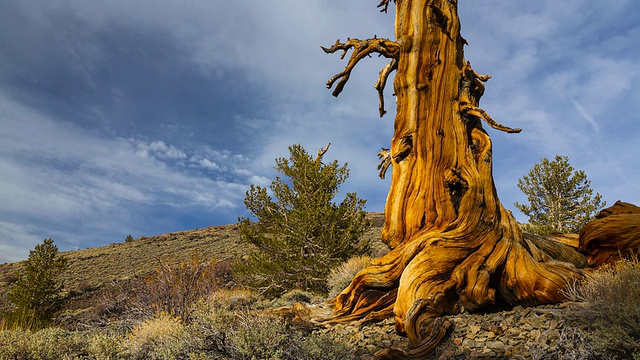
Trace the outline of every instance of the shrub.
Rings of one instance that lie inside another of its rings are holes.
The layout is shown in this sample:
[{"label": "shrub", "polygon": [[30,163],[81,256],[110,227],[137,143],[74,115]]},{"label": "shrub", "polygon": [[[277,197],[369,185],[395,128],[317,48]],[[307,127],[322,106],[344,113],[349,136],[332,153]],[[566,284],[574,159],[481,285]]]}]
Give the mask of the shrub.
[{"label": "shrub", "polygon": [[347,178],[349,172],[346,166],[339,166],[337,160],[325,165],[321,160],[328,147],[319,151],[315,161],[299,144],[289,147],[290,159],[276,158],[276,170],[287,177],[288,182],[277,176],[269,188],[275,200],[268,193],[266,188],[252,185],[245,198],[245,204],[250,212],[257,218],[259,222],[252,222],[247,218],[239,218],[240,236],[257,248],[246,260],[235,262],[233,270],[234,278],[244,285],[260,291],[271,297],[276,297],[292,289],[326,293],[327,289],[326,278],[330,269],[353,255],[363,253],[369,244],[359,242],[359,238],[369,225],[363,209],[366,200],[358,199],[356,193],[347,193],[345,199],[339,204],[332,202],[340,186]]},{"label": "shrub", "polygon": [[329,297],[333,298],[336,296],[349,285],[354,278],[356,274],[371,262],[372,258],[368,256],[356,256],[345,262],[336,268],[332,269],[328,277],[328,283],[330,288]]},{"label": "shrub", "polygon": [[25,262],[24,271],[10,290],[7,297],[13,309],[5,317],[10,326],[20,326],[26,328],[41,328],[49,324],[57,312],[61,309],[64,299],[62,295],[63,284],[59,276],[68,268],[66,259],[58,256],[58,248],[53,243],[53,239],[45,239],[42,244],[36,245],[35,249],[31,251],[28,258]]},{"label": "shrub", "polygon": [[585,335],[595,350],[609,357],[618,358],[629,358],[633,355],[640,356],[640,263],[637,257],[630,260],[622,260],[612,266],[600,269],[589,274],[586,280],[569,287],[566,292],[569,299],[576,302],[570,306],[570,314],[577,327],[586,329]]},{"label": "shrub", "polygon": [[119,360],[124,358],[128,358],[128,349],[125,340],[122,336],[113,335],[103,332],[96,332],[87,336],[88,337],[86,349],[86,353],[88,354],[90,359],[103,360]]},{"label": "shrub", "polygon": [[293,303],[297,302],[306,303],[310,303],[315,296],[311,293],[305,291],[303,290],[295,289],[283,294],[280,298],[280,300],[286,303]]},{"label": "shrub", "polygon": [[352,359],[351,348],[327,334],[310,333],[309,329],[287,321],[267,309],[256,309],[265,303],[253,293],[242,290],[237,291],[219,290],[202,299],[193,307],[191,323],[185,324],[178,318],[163,312],[145,321],[139,322],[124,336],[112,335],[110,323],[107,328],[83,333],[66,331],[58,328],[51,328],[33,332],[21,329],[0,331],[0,359],[30,360],[35,359],[94,359],[99,360],[132,359],[223,359],[234,360],[257,359],[307,360]]},{"label": "shrub", "polygon": [[188,328],[191,344],[195,345],[190,352],[199,356],[217,359],[273,359],[294,360],[351,359],[350,348],[346,345],[325,334],[311,334],[304,329],[288,323],[282,318],[272,314],[267,310],[255,310],[262,303],[252,292],[220,290],[213,293],[205,300],[200,301],[194,311],[194,320]]},{"label": "shrub", "polygon": [[302,359],[317,360],[353,359],[354,357],[351,347],[345,343],[337,341],[327,334],[314,333],[307,337],[306,337],[301,345],[301,354],[303,355]]},{"label": "shrub", "polygon": [[192,254],[191,259],[175,266],[173,256],[161,259],[155,273],[139,282],[132,284],[129,289],[125,289],[134,307],[142,311],[147,315],[151,315],[163,312],[181,319],[184,323],[189,321],[192,306],[200,299],[208,294],[219,285],[216,275],[216,265],[214,260],[207,262],[200,262],[197,251]]},{"label": "shrub", "polygon": [[310,334],[289,325],[281,318],[262,313],[263,314],[245,314],[238,317],[229,336],[233,352],[233,359],[276,359],[289,360],[306,359],[310,360],[321,359],[353,359],[350,348],[344,343],[337,341],[326,334]]},{"label": "shrub", "polygon": [[129,336],[129,350],[133,359],[165,359],[170,360],[175,359],[180,355],[184,354],[185,350],[184,345],[185,333],[185,329],[181,321],[177,318],[165,313],[160,313],[155,317],[140,324],[134,328]]},{"label": "shrub", "polygon": [[0,359],[31,360],[33,359],[48,360],[73,359],[79,357],[85,345],[81,337],[77,336],[73,333],[57,328],[48,328],[33,332],[21,329],[0,331]]},{"label": "shrub", "polygon": [[125,239],[125,242],[128,242],[126,243],[134,241],[134,239],[131,234],[128,234]]},{"label": "shrub", "polygon": [[281,359],[286,358],[287,353],[292,351],[298,344],[292,343],[293,338],[288,333],[286,326],[282,320],[277,318],[262,314],[258,314],[254,315],[246,313],[239,315],[235,322],[233,327],[228,335],[230,341],[236,358],[273,359]]}]

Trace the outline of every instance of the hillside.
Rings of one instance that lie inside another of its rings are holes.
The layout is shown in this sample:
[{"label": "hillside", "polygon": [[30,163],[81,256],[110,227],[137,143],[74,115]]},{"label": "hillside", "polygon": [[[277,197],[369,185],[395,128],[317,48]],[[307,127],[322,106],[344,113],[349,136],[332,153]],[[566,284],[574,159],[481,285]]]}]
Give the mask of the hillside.
[{"label": "hillside", "polygon": [[[65,306],[66,312],[75,312],[87,309],[107,295],[109,285],[115,282],[122,282],[137,277],[143,277],[153,272],[161,259],[165,259],[172,256],[175,264],[187,261],[197,250],[199,258],[204,260],[213,259],[219,262],[241,257],[249,251],[250,246],[240,240],[238,225],[231,224],[138,238],[131,242],[115,243],[105,246],[60,253],[68,260],[69,267],[64,276],[65,288],[71,295]],[[3,299],[9,286],[22,266],[22,262],[0,265],[0,299]],[[372,220],[373,226],[362,236],[374,242],[374,249],[385,246],[378,240],[380,231],[384,223],[384,215],[380,213],[369,213],[368,217]]]}]

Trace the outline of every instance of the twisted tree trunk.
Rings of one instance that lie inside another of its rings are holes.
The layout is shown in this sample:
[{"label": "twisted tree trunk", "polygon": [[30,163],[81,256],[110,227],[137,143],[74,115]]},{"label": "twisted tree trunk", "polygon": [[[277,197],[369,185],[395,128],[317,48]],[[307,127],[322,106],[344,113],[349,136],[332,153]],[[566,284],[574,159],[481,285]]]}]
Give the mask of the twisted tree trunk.
[{"label": "twisted tree trunk", "polygon": [[596,267],[605,264],[617,261],[622,257],[634,256],[638,257],[638,250],[640,247],[640,207],[624,202],[618,201],[612,206],[601,211],[594,220],[589,223],[581,230],[579,238],[579,249],[587,255],[589,266]]},{"label": "twisted tree trunk", "polygon": [[[571,263],[553,261],[554,255],[524,239],[512,214],[503,207],[498,199],[492,174],[492,145],[488,134],[482,127],[482,120],[495,129],[506,132],[520,132],[496,123],[478,104],[489,76],[477,74],[464,58],[463,47],[466,42],[461,36],[456,0],[396,0],[395,41],[376,38],[365,40],[349,39],[346,43],[337,42],[325,52],[353,50],[348,66],[327,83],[331,88],[337,80],[334,96],[341,92],[357,62],[373,52],[392,59],[382,71],[376,87],[380,95],[380,116],[385,114],[382,92],[390,72],[397,70],[394,82],[397,109],[390,151],[381,153],[381,176],[392,165],[392,181],[385,208],[386,223],[381,236],[392,250],[359,273],[348,287],[334,299],[334,314],[325,321],[374,321],[395,315],[396,330],[408,336],[417,347],[411,351],[387,350],[378,354],[379,358],[408,358],[426,355],[440,342],[450,324],[441,315],[507,304],[533,305],[563,301],[561,290],[573,277],[582,275]],[[379,5],[386,11],[390,0],[383,0]]]}]

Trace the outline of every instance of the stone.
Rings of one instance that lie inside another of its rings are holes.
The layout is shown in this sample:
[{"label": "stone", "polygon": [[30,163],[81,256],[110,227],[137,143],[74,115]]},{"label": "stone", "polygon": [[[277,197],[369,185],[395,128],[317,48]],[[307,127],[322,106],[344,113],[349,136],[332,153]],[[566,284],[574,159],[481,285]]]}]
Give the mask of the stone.
[{"label": "stone", "polygon": [[376,352],[377,351],[377,347],[374,345],[366,345],[365,347],[367,351],[368,351],[372,353]]},{"label": "stone", "polygon": [[539,316],[533,314],[530,320],[530,322],[531,326],[535,329],[539,329],[543,327],[543,324]]},{"label": "stone", "polygon": [[439,360],[446,360],[455,358],[456,352],[452,350],[446,350],[439,356]]},{"label": "stone", "polygon": [[477,325],[471,325],[470,324],[469,329],[471,332],[471,333],[475,335],[477,333],[481,330],[481,327]]},{"label": "stone", "polygon": [[504,342],[500,341],[493,341],[495,342],[491,342],[489,346],[493,349],[500,350],[505,350],[507,349],[507,345]]},{"label": "stone", "polygon": [[539,330],[535,329],[530,331],[529,336],[532,339],[536,339],[540,336],[541,332]]}]

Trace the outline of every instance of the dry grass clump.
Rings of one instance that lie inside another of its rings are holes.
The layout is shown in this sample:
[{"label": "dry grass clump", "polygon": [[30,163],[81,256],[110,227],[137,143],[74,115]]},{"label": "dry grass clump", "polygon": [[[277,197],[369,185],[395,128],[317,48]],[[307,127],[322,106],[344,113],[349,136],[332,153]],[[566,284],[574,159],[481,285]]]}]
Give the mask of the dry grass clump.
[{"label": "dry grass clump", "polygon": [[89,356],[90,359],[103,360],[114,360],[127,359],[129,358],[128,345],[125,337],[118,335],[114,335],[104,332],[97,332],[99,331],[86,335],[86,352]]},{"label": "dry grass clump", "polygon": [[136,326],[128,336],[129,344],[129,349],[132,359],[153,359],[164,360],[175,359],[185,352],[185,344],[186,332],[181,320],[166,313],[160,313],[156,317],[146,321]]},{"label": "dry grass clump", "polygon": [[585,281],[573,285],[566,290],[567,297],[575,303],[570,306],[570,314],[577,327],[584,331],[584,336],[599,358],[624,359],[635,358],[640,360],[640,262],[637,256],[629,260],[622,260],[611,266],[597,270],[590,274]]},{"label": "dry grass clump", "polygon": [[332,269],[327,279],[330,288],[329,297],[332,298],[336,296],[349,285],[354,278],[356,274],[371,262],[372,258],[368,256],[356,256],[348,260],[336,268]]}]

